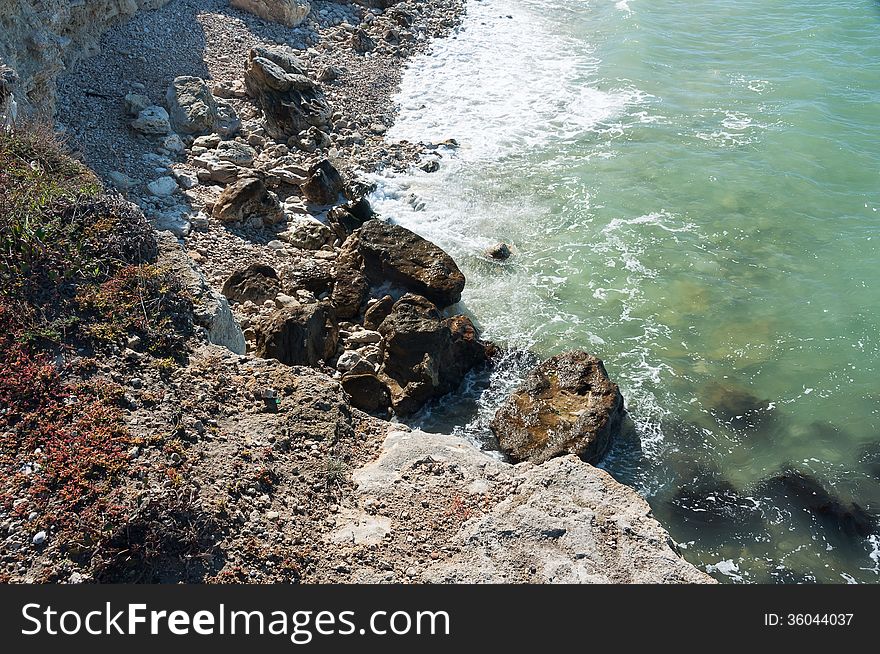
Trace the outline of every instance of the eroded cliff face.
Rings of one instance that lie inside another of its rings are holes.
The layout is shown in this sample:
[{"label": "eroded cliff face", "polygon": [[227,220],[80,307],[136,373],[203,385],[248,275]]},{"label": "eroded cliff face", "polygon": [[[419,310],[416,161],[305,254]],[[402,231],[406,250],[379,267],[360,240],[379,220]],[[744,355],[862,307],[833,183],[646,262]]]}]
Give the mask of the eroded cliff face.
[{"label": "eroded cliff face", "polygon": [[4,65],[17,73],[17,82],[0,92],[0,113],[0,125],[17,111],[18,115],[36,115],[51,116],[54,112],[56,80],[58,74],[81,58],[96,53],[101,35],[116,22],[144,9],[155,9],[165,4],[169,0],[0,0],[0,69]]}]

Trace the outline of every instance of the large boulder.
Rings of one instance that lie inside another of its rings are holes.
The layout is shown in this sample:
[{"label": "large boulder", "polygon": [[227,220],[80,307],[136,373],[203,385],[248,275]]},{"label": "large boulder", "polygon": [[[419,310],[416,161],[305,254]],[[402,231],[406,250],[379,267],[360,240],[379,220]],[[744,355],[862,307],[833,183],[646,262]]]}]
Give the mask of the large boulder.
[{"label": "large boulder", "polygon": [[284,219],[284,212],[277,198],[269,192],[262,180],[254,177],[240,179],[226,187],[218,199],[212,211],[213,217],[224,223],[247,223],[255,226],[270,225],[276,224]]},{"label": "large boulder", "polygon": [[325,159],[311,166],[308,172],[308,178],[301,186],[301,190],[306,199],[317,204],[324,205],[335,204],[344,188],[344,182],[339,172],[330,162]]},{"label": "large boulder", "polygon": [[169,86],[166,93],[166,100],[172,125],[177,132],[188,134],[198,134],[212,131],[217,120],[217,105],[211,90],[203,79],[192,76],[177,76]]},{"label": "large boulder", "polygon": [[486,362],[488,357],[486,345],[479,340],[477,332],[468,317],[460,316],[444,319],[435,305],[425,298],[414,294],[406,294],[394,304],[391,312],[378,328],[386,343],[379,377],[389,386],[393,410],[400,415],[412,414],[433,398],[439,397],[456,389],[470,370]]},{"label": "large boulder", "polygon": [[624,412],[624,402],[618,386],[610,380],[601,360],[583,351],[572,351],[551,358],[530,371],[523,385],[499,408],[490,426],[498,440],[502,451],[516,461],[544,462],[553,457],[569,454],[576,454],[589,463],[596,463],[605,455],[613,439],[620,433]]},{"label": "large boulder", "polygon": [[255,15],[265,20],[279,23],[288,27],[295,27],[301,24],[311,11],[311,4],[304,0],[230,0],[231,6]]},{"label": "large boulder", "polygon": [[288,365],[301,365],[312,366],[333,356],[338,342],[338,328],[335,316],[331,307],[324,303],[313,303],[299,306],[288,306],[277,311],[256,328],[256,355],[263,358],[272,358]]},{"label": "large boulder", "polygon": [[276,271],[270,266],[263,264],[252,264],[244,268],[234,271],[224,283],[221,291],[225,297],[234,302],[242,303],[246,301],[251,301],[258,305],[268,300],[274,299],[281,290],[281,282]]},{"label": "large boulder", "polygon": [[274,139],[298,138],[299,133],[313,126],[323,129],[328,129],[332,112],[319,86],[308,77],[291,49],[279,47],[255,47],[250,52],[244,78],[248,92],[263,111],[266,131]]},{"label": "large boulder", "polygon": [[333,304],[340,319],[349,319],[358,315],[364,302],[366,301],[369,290],[369,284],[363,272],[363,259],[358,251],[359,243],[356,235],[347,240],[343,245],[336,260],[336,273],[331,298]]},{"label": "large boulder", "polygon": [[421,295],[442,308],[459,302],[465,283],[465,278],[452,258],[439,247],[404,227],[390,224],[378,219],[372,219],[363,224],[358,233],[359,251],[363,259],[367,277],[372,284],[379,285],[390,282],[416,294]]}]

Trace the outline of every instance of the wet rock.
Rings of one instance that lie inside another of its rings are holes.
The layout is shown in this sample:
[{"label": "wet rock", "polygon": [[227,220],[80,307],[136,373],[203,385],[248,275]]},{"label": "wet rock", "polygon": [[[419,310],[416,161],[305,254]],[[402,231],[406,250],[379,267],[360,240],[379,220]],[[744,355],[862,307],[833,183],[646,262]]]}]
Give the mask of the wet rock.
[{"label": "wet rock", "polygon": [[325,303],[315,303],[299,306],[289,306],[277,311],[261,324],[257,325],[255,354],[263,358],[273,358],[287,365],[299,365],[314,366],[320,361],[328,359],[335,353],[338,339],[338,328],[332,308]]},{"label": "wet rock", "polygon": [[391,403],[389,390],[386,384],[379,379],[375,374],[367,373],[365,374],[347,374],[343,376],[341,383],[344,391],[350,396],[352,405],[368,413],[386,412]]},{"label": "wet rock", "polygon": [[275,224],[284,219],[284,213],[276,197],[270,193],[263,182],[257,178],[243,178],[226,187],[215,204],[212,214],[214,218],[224,223],[234,223],[239,222],[253,224],[258,226]]},{"label": "wet rock", "polygon": [[412,414],[430,400],[455,390],[461,383],[467,373],[487,360],[486,346],[479,341],[477,333],[469,319],[461,315],[444,319],[435,305],[425,298],[414,294],[406,294],[394,304],[392,311],[378,328],[385,341],[385,351],[380,376],[389,386],[394,410],[401,415]]},{"label": "wet rock", "polygon": [[678,489],[670,502],[671,507],[681,520],[697,530],[713,527],[727,528],[733,526],[749,525],[751,533],[755,533],[760,526],[761,520],[760,515],[757,511],[757,503],[751,498],[743,497],[737,489],[717,472],[698,469],[694,479],[686,482]]},{"label": "wet rock", "polygon": [[366,198],[361,198],[346,203],[330,210],[327,215],[328,222],[338,237],[343,240],[349,235],[359,228],[367,221],[374,217],[375,215],[369,202]]},{"label": "wet rock", "polygon": [[319,87],[308,76],[291,49],[278,47],[271,48],[257,47],[251,50],[245,73],[245,84],[248,92],[263,111],[266,131],[273,138],[286,140],[313,126],[322,129],[328,128],[332,112]]},{"label": "wet rock", "polygon": [[624,412],[624,404],[618,386],[610,380],[601,360],[583,351],[572,351],[549,359],[530,372],[522,386],[500,407],[490,425],[502,450],[514,460],[541,463],[553,457],[568,454],[576,454],[589,463],[596,463],[602,458],[621,429]]},{"label": "wet rock", "polygon": [[169,134],[172,130],[168,112],[164,108],[156,106],[152,106],[146,108],[139,112],[138,116],[131,124],[132,128],[139,132],[148,135],[164,135]]},{"label": "wet rock", "polygon": [[308,200],[317,204],[328,205],[335,204],[344,188],[344,182],[340,174],[332,164],[325,159],[312,166],[308,172],[308,178],[300,187],[303,194]]},{"label": "wet rock", "polygon": [[364,319],[363,324],[366,329],[377,330],[379,326],[391,312],[395,301],[393,297],[389,295],[385,295],[368,307],[364,315]]},{"label": "wet rock", "polygon": [[510,247],[506,243],[500,242],[486,249],[486,254],[489,258],[500,261],[507,260],[511,255]]},{"label": "wet rock", "polygon": [[421,295],[443,308],[460,301],[465,282],[465,278],[452,258],[437,246],[407,229],[397,225],[392,225],[376,219],[365,222],[358,234],[358,250],[363,259],[365,272],[369,281],[378,286],[388,281],[416,294]]},{"label": "wet rock", "polygon": [[878,533],[878,518],[868,512],[858,504],[835,496],[816,479],[808,474],[793,468],[788,468],[761,484],[761,490],[773,493],[780,493],[795,501],[818,518],[825,526],[851,537],[865,538],[872,534]]},{"label": "wet rock", "polygon": [[775,415],[769,401],[763,400],[747,390],[731,384],[725,384],[716,382],[707,386],[705,400],[716,418],[736,429],[754,429],[759,427]]},{"label": "wet rock", "polygon": [[186,134],[202,134],[213,130],[217,117],[217,105],[211,90],[203,79],[191,76],[177,76],[169,86],[166,92],[166,103],[169,109],[171,121],[175,131]]},{"label": "wet rock", "polygon": [[312,9],[310,3],[304,0],[230,0],[230,5],[234,7],[255,15],[265,20],[282,24],[288,27],[295,27],[300,25],[306,18]]},{"label": "wet rock", "polygon": [[248,300],[260,305],[267,300],[274,299],[279,293],[281,286],[281,282],[276,271],[270,266],[263,264],[252,264],[243,269],[235,270],[223,284],[222,292],[230,301],[242,303]]}]

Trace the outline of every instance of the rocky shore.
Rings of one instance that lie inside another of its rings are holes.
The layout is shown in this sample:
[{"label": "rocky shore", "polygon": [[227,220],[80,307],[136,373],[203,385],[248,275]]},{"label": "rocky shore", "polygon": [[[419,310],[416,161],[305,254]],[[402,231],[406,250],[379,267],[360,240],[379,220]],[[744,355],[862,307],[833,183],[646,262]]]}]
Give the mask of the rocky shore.
[{"label": "rocky shore", "polygon": [[[469,372],[491,363],[497,347],[484,341],[458,305],[466,281],[453,260],[436,245],[372,212],[362,174],[374,169],[441,166],[444,151],[457,143],[387,143],[383,135],[394,120],[393,97],[405,60],[454,28],[462,8],[461,0],[324,2],[235,0],[175,0],[114,25],[100,40],[101,50],[57,78],[58,92],[32,96],[28,104],[55,108],[58,128],[111,194],[122,194],[157,230],[149,262],[180,285],[190,328],[174,327],[187,344],[181,357],[159,356],[144,338],[130,332],[85,362],[83,349],[61,348],[57,367],[76,381],[102,379],[118,388],[127,450],[112,492],[128,526],[100,528],[91,554],[32,493],[32,482],[18,476],[5,487],[1,527],[3,576],[7,581],[476,582],[711,582],[681,558],[641,497],[594,467],[621,426],[623,399],[597,358],[577,351],[542,364],[501,410],[492,426],[512,464],[480,452],[459,438],[414,432],[387,419],[404,418],[459,387]],[[12,462],[39,475],[42,448]],[[14,99],[19,78],[8,74],[0,101]],[[511,254],[499,243],[497,259]]]}]

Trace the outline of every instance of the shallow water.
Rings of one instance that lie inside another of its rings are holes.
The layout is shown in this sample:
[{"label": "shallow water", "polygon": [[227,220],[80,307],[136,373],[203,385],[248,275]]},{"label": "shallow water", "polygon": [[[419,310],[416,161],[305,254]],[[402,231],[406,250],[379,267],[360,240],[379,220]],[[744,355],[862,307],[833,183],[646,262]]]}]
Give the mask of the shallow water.
[{"label": "shallow water", "polygon": [[[788,465],[810,474],[835,495],[880,514],[880,429],[878,245],[880,241],[880,4],[871,0],[593,0],[471,0],[462,30],[413,63],[403,79],[400,116],[388,139],[461,142],[458,150],[442,150],[440,171],[382,178],[373,200],[379,211],[441,245],[455,257],[469,280],[462,302],[492,340],[545,357],[575,347],[598,353],[623,392],[634,424],[604,465],[612,474],[643,492],[688,559],[724,581],[878,582],[880,542],[812,513],[797,493],[766,480]],[[421,419],[425,429],[458,431],[491,446],[485,423],[528,365],[528,357],[511,355],[489,379],[474,379],[460,401],[435,407]],[[516,256],[503,266],[484,260],[480,250],[499,239],[513,244]]]}]

